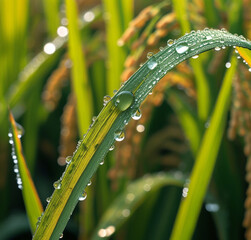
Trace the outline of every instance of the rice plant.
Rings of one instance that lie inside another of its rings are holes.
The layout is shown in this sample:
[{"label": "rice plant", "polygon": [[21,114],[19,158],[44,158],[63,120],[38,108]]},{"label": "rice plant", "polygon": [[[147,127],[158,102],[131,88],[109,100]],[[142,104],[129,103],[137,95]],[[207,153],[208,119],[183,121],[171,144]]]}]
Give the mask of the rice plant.
[{"label": "rice plant", "polygon": [[205,1],[201,0],[145,1],[122,0],[116,1],[26,1],[21,3],[3,0],[1,4],[1,35],[0,54],[2,65],[1,78],[1,119],[1,176],[0,180],[1,192],[0,239],[179,239],[250,239],[250,153],[250,87],[251,55],[249,1]]}]

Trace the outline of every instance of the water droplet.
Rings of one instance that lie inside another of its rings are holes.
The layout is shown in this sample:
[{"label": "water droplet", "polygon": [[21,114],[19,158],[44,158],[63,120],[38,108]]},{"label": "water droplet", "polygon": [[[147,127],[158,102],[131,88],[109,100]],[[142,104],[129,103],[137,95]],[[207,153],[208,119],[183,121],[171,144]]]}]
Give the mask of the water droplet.
[{"label": "water droplet", "polygon": [[114,145],[110,145],[112,146],[109,148],[109,152],[110,151],[114,150],[115,146]]},{"label": "water droplet", "polygon": [[184,198],[187,197],[189,189],[187,188],[189,187],[184,187],[182,193],[182,195]]},{"label": "water droplet", "polygon": [[93,116],[92,119],[93,122],[95,122],[97,118],[96,116]]},{"label": "water droplet", "polygon": [[62,239],[63,237],[63,233],[61,233],[59,239]]},{"label": "water droplet", "polygon": [[161,52],[162,51],[164,50],[164,47],[161,47],[159,48]]},{"label": "water droplet", "polygon": [[79,200],[80,201],[84,201],[87,197],[87,193],[85,191],[80,195]]},{"label": "water droplet", "polygon": [[104,163],[104,159],[102,159],[102,161],[98,164],[103,165]]},{"label": "water droplet", "polygon": [[11,132],[9,132],[8,135],[9,138],[12,138],[13,136]]},{"label": "water droplet", "polygon": [[222,49],[219,47],[215,47],[215,51],[220,51]]},{"label": "water droplet", "polygon": [[87,185],[87,186],[91,186],[92,183],[91,180],[90,180]]},{"label": "water droplet", "polygon": [[144,191],[149,192],[151,189],[151,185],[149,184],[145,184],[143,187]]},{"label": "water droplet", "polygon": [[144,125],[140,124],[139,125],[138,124],[136,128],[137,132],[141,133],[144,132],[145,128]]},{"label": "water droplet", "polygon": [[206,36],[207,41],[208,40],[211,40],[212,38],[212,36]]},{"label": "water droplet", "polygon": [[148,52],[147,55],[148,60],[149,59],[154,55],[153,52]]},{"label": "water droplet", "polygon": [[123,141],[125,137],[124,131],[116,131],[115,134],[115,140],[118,141]]},{"label": "water droplet", "polygon": [[50,202],[52,197],[47,197],[46,200],[47,204],[48,203]]},{"label": "water droplet", "polygon": [[67,164],[70,164],[72,160],[72,156],[67,156],[65,160]]},{"label": "water droplet", "polygon": [[168,47],[169,46],[173,45],[174,41],[173,39],[169,39],[167,42]]},{"label": "water droplet", "polygon": [[230,68],[231,67],[231,63],[229,62],[228,61],[225,65],[226,68]]},{"label": "water droplet", "polygon": [[24,129],[20,124],[16,123],[17,133],[18,138],[21,138],[24,134],[25,130],[24,132]]},{"label": "water droplet", "polygon": [[248,71],[251,72],[251,68],[249,68]]},{"label": "water droplet", "polygon": [[112,98],[108,95],[106,95],[105,97],[104,95],[103,102],[104,107],[111,99]]},{"label": "water droplet", "polygon": [[98,236],[102,238],[106,237],[106,230],[102,228],[102,230],[101,228],[98,232]]},{"label": "water droplet", "polygon": [[59,26],[57,30],[57,33],[59,37],[66,37],[68,34],[68,28],[67,28],[64,26]]},{"label": "water droplet", "polygon": [[127,91],[123,91],[119,93],[116,97],[115,105],[122,111],[124,111],[129,108],[132,104],[134,99],[134,96],[131,92]]},{"label": "water droplet", "polygon": [[11,145],[14,143],[13,139],[10,139],[9,142]]},{"label": "water droplet", "polygon": [[210,120],[208,120],[205,124],[205,128],[209,128],[210,124]]},{"label": "water droplet", "polygon": [[176,46],[176,48],[175,48],[177,53],[181,54],[187,52],[189,48],[187,44],[188,43],[183,42],[185,43],[181,43]]},{"label": "water droplet", "polygon": [[155,58],[156,57],[152,57],[147,63],[147,67],[151,70],[155,69],[158,64]]},{"label": "water droplet", "polygon": [[16,173],[20,172],[19,171],[18,165],[14,165],[14,172]]},{"label": "water droplet", "polygon": [[55,47],[54,43],[48,42],[50,43],[45,44],[43,49],[45,53],[49,55],[53,54],[56,50],[56,45]]},{"label": "water droplet", "polygon": [[83,16],[83,20],[87,22],[90,22],[94,20],[95,16],[95,14],[91,11],[87,11]]},{"label": "water droplet", "polygon": [[123,209],[122,212],[122,216],[125,217],[129,217],[131,212],[130,209]]},{"label": "water droplet", "polygon": [[220,208],[219,204],[215,203],[207,203],[205,206],[205,207],[208,212],[218,212]]},{"label": "water droplet", "polygon": [[191,58],[196,59],[200,56],[199,55],[195,55]]},{"label": "water droplet", "polygon": [[132,116],[133,119],[135,120],[139,120],[140,119],[142,115],[140,109],[138,109]]},{"label": "water droplet", "polygon": [[135,198],[135,195],[132,193],[128,193],[126,197],[126,199],[128,202],[132,202]]},{"label": "water droplet", "polygon": [[55,189],[60,189],[61,187],[61,180],[56,180],[58,181],[55,181],[53,185]]}]

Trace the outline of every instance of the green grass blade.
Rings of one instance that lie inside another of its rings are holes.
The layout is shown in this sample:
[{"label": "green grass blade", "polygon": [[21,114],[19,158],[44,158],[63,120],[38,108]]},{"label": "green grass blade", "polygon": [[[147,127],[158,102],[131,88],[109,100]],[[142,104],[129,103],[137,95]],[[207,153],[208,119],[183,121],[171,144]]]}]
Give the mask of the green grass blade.
[{"label": "green grass blade", "polygon": [[166,93],[167,100],[174,110],[177,116],[188,140],[190,144],[191,149],[195,157],[199,148],[201,137],[200,123],[194,111],[188,103],[186,99],[179,94],[178,92],[172,89],[168,89]]},{"label": "green grass blade", "polygon": [[44,13],[45,13],[46,20],[47,26],[47,30],[50,36],[51,37],[55,37],[57,33],[57,29],[60,25],[59,10],[59,4],[60,4],[59,0],[43,0]]},{"label": "green grass blade", "polygon": [[250,67],[251,65],[251,52],[247,49],[238,47],[236,48],[242,58],[247,62]]},{"label": "green grass blade", "polygon": [[[80,141],[71,161],[60,179],[60,188],[55,190],[51,200],[47,207],[35,234],[33,239],[58,239],[62,233],[72,212],[79,200],[79,196],[82,194],[90,179],[116,139],[123,137],[121,133],[125,127],[125,123],[129,121],[142,102],[152,90],[159,80],[165,76],[165,74],[181,62],[199,53],[218,47],[227,46],[241,46],[251,49],[251,43],[239,37],[224,31],[216,30],[206,30],[188,34],[180,38],[171,46],[167,46],[161,51],[154,55],[135,73],[130,78],[118,91],[102,110],[91,126],[84,138]],[[208,35],[212,38],[208,40]],[[224,42],[219,40],[223,38]]]},{"label": "green grass blade", "polygon": [[117,42],[122,35],[124,29],[122,28],[123,24],[121,21],[121,18],[119,8],[119,1],[102,0],[106,11],[107,16],[106,21],[107,47],[108,51],[107,70],[107,85],[108,95],[112,95],[114,90],[119,88],[120,84],[120,77],[123,70],[123,65],[126,57],[124,48],[117,45]]},{"label": "green grass blade", "polygon": [[125,223],[129,219],[129,215],[133,214],[134,211],[154,192],[167,185],[182,187],[185,182],[185,179],[175,177],[175,173],[173,174],[160,173],[146,176],[139,179],[129,184],[126,190],[118,196],[104,214],[97,228],[92,237],[92,240],[102,239],[106,239],[109,237]]},{"label": "green grass blade", "polygon": [[226,120],[230,102],[232,83],[237,64],[237,60],[236,57],[232,57],[231,64],[232,64],[231,68],[227,70],[212,117],[209,128],[205,133],[199,152],[196,159],[196,162],[191,175],[191,181],[189,185],[189,191],[187,197],[183,199],[178,214],[173,231],[171,239],[175,240],[180,239],[191,239],[193,234],[194,230],[208,185],[213,171],[221,142],[225,128]]},{"label": "green grass blade", "polygon": [[18,166],[18,168],[14,168],[14,171],[20,174],[21,182],[23,182],[21,184],[18,182],[20,188],[22,188],[22,192],[25,206],[29,221],[32,233],[34,233],[36,229],[36,224],[43,211],[43,208],[32,179],[28,168],[26,164],[25,159],[23,155],[21,143],[20,138],[20,129],[18,130],[17,126],[13,117],[11,113],[10,112],[9,116],[12,132],[11,140],[13,141],[13,147],[14,149],[12,153],[16,157]]},{"label": "green grass blade", "polygon": [[71,74],[73,83],[73,89],[75,93],[77,102],[77,108],[78,124],[80,135],[81,135],[87,130],[92,118],[93,112],[92,94],[90,85],[88,81],[88,76],[85,59],[83,53],[80,32],[78,22],[78,18],[76,2],[71,0],[66,0],[66,14],[68,19],[69,37],[69,51],[70,57],[73,63]]}]

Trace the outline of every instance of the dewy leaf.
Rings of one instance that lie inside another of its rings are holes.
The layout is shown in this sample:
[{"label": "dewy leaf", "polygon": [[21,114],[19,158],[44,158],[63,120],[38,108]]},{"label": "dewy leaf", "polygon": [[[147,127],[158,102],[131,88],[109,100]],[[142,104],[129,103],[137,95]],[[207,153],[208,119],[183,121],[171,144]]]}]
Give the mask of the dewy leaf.
[{"label": "dewy leaf", "polygon": [[145,176],[135,181],[128,185],[127,189],[120,195],[119,195],[104,214],[91,240],[104,239],[109,237],[119,228],[126,222],[129,217],[148,197],[152,192],[157,190],[164,186],[170,185],[175,186],[181,187],[184,185],[185,181],[184,177],[181,172],[175,172],[171,174],[169,174],[162,172],[159,173]]},{"label": "dewy leaf", "polygon": [[154,55],[134,74],[130,78],[119,90],[106,105],[92,124],[84,138],[80,141],[76,150],[73,155],[71,162],[67,167],[61,178],[60,178],[51,200],[46,209],[33,239],[59,239],[69,219],[71,214],[90,179],[109,150],[110,146],[114,143],[115,139],[120,140],[123,135],[123,130],[126,123],[130,120],[132,115],[136,112],[142,102],[152,90],[153,88],[164,75],[178,64],[183,61],[193,56],[211,49],[229,46],[238,46],[251,49],[251,42],[222,30],[207,29],[202,31],[193,31],[177,40],[171,45],[166,46],[163,50]]},{"label": "dewy leaf", "polygon": [[38,195],[34,184],[27,166],[22,152],[22,148],[20,139],[22,135],[22,127],[16,124],[12,114],[9,112],[9,117],[11,125],[12,132],[9,133],[10,141],[12,145],[12,156],[14,163],[14,171],[16,174],[18,187],[22,190],[23,197],[32,233],[34,233],[36,229],[36,224],[43,211],[43,208]]}]

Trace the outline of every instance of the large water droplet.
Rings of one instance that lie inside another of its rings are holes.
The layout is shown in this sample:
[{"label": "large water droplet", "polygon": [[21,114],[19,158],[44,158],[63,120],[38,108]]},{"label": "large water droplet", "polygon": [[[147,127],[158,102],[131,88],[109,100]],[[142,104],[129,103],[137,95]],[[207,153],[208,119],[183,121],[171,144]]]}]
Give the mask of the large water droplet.
[{"label": "large water droplet", "polygon": [[135,120],[139,120],[140,119],[142,115],[140,109],[138,109],[132,116],[133,119]]},{"label": "large water droplet", "polygon": [[199,55],[195,55],[191,58],[196,59],[200,56]]},{"label": "large water droplet", "polygon": [[220,51],[222,49],[219,47],[215,47],[215,51]]},{"label": "large water droplet", "polygon": [[62,239],[63,237],[63,233],[61,233],[59,238]]},{"label": "large water droplet", "polygon": [[18,138],[21,138],[24,134],[25,130],[24,132],[24,129],[20,124],[16,123],[17,133]]},{"label": "large water droplet", "polygon": [[103,158],[99,164],[102,165],[104,164],[104,160]]},{"label": "large water droplet", "polygon": [[147,63],[147,67],[151,70],[155,69],[158,64],[155,57],[152,57]]},{"label": "large water droplet", "polygon": [[114,145],[110,145],[112,146],[109,148],[109,152],[110,151],[114,150],[115,146]]},{"label": "large water droplet", "polygon": [[87,186],[91,186],[92,183],[91,180],[90,180],[87,185]]},{"label": "large water droplet", "polygon": [[55,181],[53,185],[55,189],[60,189],[61,187],[61,180],[56,180],[58,181]]},{"label": "large water droplet", "polygon": [[87,193],[85,191],[80,195],[79,200],[80,201],[84,201],[87,197]]},{"label": "large water droplet", "polygon": [[183,42],[185,43],[182,43],[178,44],[176,48],[175,48],[177,53],[181,54],[187,52],[189,48],[187,44],[188,43]]},{"label": "large water droplet", "polygon": [[115,134],[115,140],[118,141],[123,141],[125,137],[125,135],[123,131],[116,131]]},{"label": "large water droplet", "polygon": [[127,109],[132,105],[134,99],[134,95],[129,91],[123,91],[119,93],[116,98],[115,104],[121,111],[125,111]]}]

